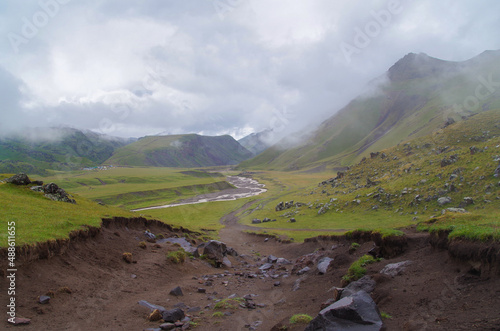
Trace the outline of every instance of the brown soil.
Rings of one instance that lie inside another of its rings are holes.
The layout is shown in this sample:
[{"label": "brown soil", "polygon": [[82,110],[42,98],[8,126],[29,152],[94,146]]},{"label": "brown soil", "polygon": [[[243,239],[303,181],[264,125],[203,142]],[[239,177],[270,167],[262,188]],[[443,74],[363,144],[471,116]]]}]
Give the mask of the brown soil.
[{"label": "brown soil", "polygon": [[[4,321],[0,327],[6,329],[49,330],[140,330],[159,327],[160,322],[150,322],[146,319],[150,311],[137,303],[142,300],[171,309],[177,304],[182,303],[189,307],[200,307],[201,311],[189,314],[198,325],[194,330],[244,330],[249,326],[256,326],[256,330],[269,330],[278,324],[287,325],[289,330],[303,330],[306,325],[289,325],[289,317],[302,312],[316,317],[322,303],[333,296],[332,287],[340,287],[342,277],[352,262],[372,249],[377,238],[367,237],[353,254],[349,254],[350,243],[346,238],[336,239],[326,237],[301,244],[286,244],[241,232],[244,227],[236,223],[235,212],[222,219],[228,226],[221,231],[221,239],[241,254],[231,259],[234,268],[216,269],[201,259],[189,260],[181,265],[166,261],[165,253],[177,249],[176,245],[147,243],[146,249],[140,248],[139,243],[145,240],[143,233],[147,229],[154,233],[169,236],[183,234],[169,227],[153,222],[118,220],[105,222],[102,229],[83,239],[74,238],[49,259],[39,259],[19,265],[16,280],[17,315],[31,319],[31,325],[15,327]],[[407,241],[394,246],[406,246],[403,253],[368,266],[368,273],[376,279],[378,285],[372,295],[381,310],[393,317],[384,321],[388,330],[500,330],[500,279],[496,263],[477,262],[459,261],[451,257],[446,248],[433,248],[429,236],[407,228]],[[235,273],[260,273],[258,268],[269,254],[293,260],[316,251],[336,259],[326,275],[320,275],[314,270],[304,276],[291,275],[292,264],[286,267],[287,278],[245,278]],[[224,310],[229,316],[213,317],[215,300],[225,298],[233,294],[242,297],[248,294],[255,294],[254,301],[262,306],[251,310],[241,308]],[[387,264],[406,260],[414,261],[402,275],[390,278],[378,273]],[[7,279],[2,277],[1,305],[7,305]],[[47,305],[39,304],[37,298],[51,292],[54,296]],[[181,297],[172,297],[168,292],[179,285],[185,294]],[[132,252],[134,263],[128,264],[121,258],[124,252]],[[447,245],[464,255],[459,242]],[[298,278],[302,279],[300,289],[292,292],[293,285]],[[498,247],[488,250],[481,244],[482,251],[498,253]],[[206,285],[204,276],[210,276],[213,285]],[[197,293],[199,287],[207,289],[205,294]],[[279,286],[273,286],[276,281],[282,282]],[[390,255],[395,251],[387,248]]]}]

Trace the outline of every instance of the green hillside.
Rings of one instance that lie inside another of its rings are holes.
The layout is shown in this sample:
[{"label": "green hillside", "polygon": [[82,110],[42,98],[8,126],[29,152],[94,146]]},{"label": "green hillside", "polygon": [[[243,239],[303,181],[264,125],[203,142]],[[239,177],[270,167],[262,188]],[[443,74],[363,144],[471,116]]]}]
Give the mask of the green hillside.
[{"label": "green hillside", "polygon": [[84,132],[76,129],[66,128],[47,128],[45,129],[32,129],[28,132],[0,139],[0,173],[17,173],[22,172],[32,174],[47,174],[46,169],[61,170],[69,170],[98,165],[110,157],[115,149],[126,145],[129,141],[124,139],[108,137],[89,131]]},{"label": "green hillside", "polygon": [[234,165],[251,157],[252,153],[239,144],[235,139],[228,135],[212,137],[193,134],[186,135],[154,136],[149,136],[142,138],[135,142],[119,149],[104,164],[127,166],[179,167],[187,168],[192,167],[201,167],[227,165]]},{"label": "green hillside", "polygon": [[[265,228],[268,233],[284,234],[295,239],[302,239],[319,230],[324,230],[323,234],[337,234],[360,228],[394,233],[392,229],[417,224],[420,230],[430,231],[445,230],[450,232],[450,236],[482,241],[500,240],[500,185],[498,176],[500,171],[500,108],[481,113],[425,136],[380,151],[352,166],[339,176],[325,177],[323,181],[282,192],[249,208],[242,221],[246,225]],[[252,219],[270,218],[278,221],[252,225]],[[288,207],[282,210],[275,210],[279,203],[293,201]],[[305,176],[298,172],[288,172],[289,176]],[[259,180],[269,177],[269,173],[263,172]],[[284,173],[278,173],[272,177],[280,179]],[[297,220],[293,224],[289,221],[292,217]],[[305,229],[309,231],[294,231]]]},{"label": "green hillside", "polygon": [[321,124],[319,128],[301,144],[292,148],[282,148],[287,140],[275,145],[256,157],[241,164],[241,169],[295,170],[309,168],[333,169],[353,164],[371,152],[392,146],[409,139],[424,136],[446,125],[447,122],[459,121],[466,117],[483,111],[500,107],[500,51],[487,51],[472,59],[462,62],[448,62],[432,58],[424,54],[408,54],[389,69],[386,82],[377,86],[372,86],[372,91],[355,99],[333,116]]},{"label": "green hillside", "polygon": [[[103,217],[121,216],[133,218],[134,214],[118,208],[103,206],[77,195],[71,195],[76,200],[76,204],[54,201],[46,197],[41,193],[32,191],[28,186],[18,186],[0,181],[0,216],[0,224],[6,230],[8,223],[15,222],[16,240],[16,245],[21,246],[25,244],[29,245],[50,240],[67,238],[70,232],[83,229],[87,226],[99,227]],[[7,230],[0,232],[0,247],[7,247]],[[0,180],[10,176],[0,175]],[[30,179],[35,180],[40,179],[35,177]]]}]

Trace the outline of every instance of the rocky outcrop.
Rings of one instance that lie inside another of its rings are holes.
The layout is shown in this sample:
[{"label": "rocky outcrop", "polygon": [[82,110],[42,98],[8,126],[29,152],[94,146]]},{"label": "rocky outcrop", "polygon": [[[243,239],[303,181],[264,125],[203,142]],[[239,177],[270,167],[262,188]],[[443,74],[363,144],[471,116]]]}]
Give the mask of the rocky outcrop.
[{"label": "rocky outcrop", "polygon": [[6,178],[6,182],[16,185],[28,185],[32,182],[31,181],[27,175],[23,173],[19,173],[21,174],[17,174],[7,179]]},{"label": "rocky outcrop", "polygon": [[43,186],[42,187],[46,197],[56,201],[66,202],[76,204],[76,202],[74,199],[70,198],[67,192],[54,183],[50,183]]}]

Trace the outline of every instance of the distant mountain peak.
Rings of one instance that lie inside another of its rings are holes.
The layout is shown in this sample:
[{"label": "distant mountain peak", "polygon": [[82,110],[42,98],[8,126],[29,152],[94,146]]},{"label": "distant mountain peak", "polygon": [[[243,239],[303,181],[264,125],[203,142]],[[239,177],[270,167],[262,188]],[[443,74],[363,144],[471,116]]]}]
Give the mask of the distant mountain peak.
[{"label": "distant mountain peak", "polygon": [[424,53],[409,53],[393,65],[388,71],[388,75],[391,81],[399,81],[418,78],[424,78],[433,75],[440,74],[452,71],[457,68],[457,63],[455,62],[441,60],[431,57]]}]

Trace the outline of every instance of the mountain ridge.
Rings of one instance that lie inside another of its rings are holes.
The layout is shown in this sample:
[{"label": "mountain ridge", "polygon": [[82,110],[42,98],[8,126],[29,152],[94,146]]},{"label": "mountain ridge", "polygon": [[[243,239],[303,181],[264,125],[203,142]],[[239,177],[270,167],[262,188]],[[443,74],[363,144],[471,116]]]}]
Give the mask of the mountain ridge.
[{"label": "mountain ridge", "polygon": [[196,134],[187,134],[183,135],[155,136],[148,136],[141,138],[136,142],[118,149],[109,159],[103,163],[124,166],[143,166],[166,167],[199,167],[229,165],[235,165],[253,156],[253,154],[236,141],[234,138],[228,135],[218,136],[203,136]]},{"label": "mountain ridge", "polygon": [[[491,86],[484,86],[480,100],[475,95],[480,85],[491,79],[492,75],[500,77],[500,51],[488,51],[463,62],[453,62],[436,59],[424,54],[409,53],[390,67],[386,73],[387,78],[384,84],[377,86],[377,92],[366,95],[360,95],[318,126],[311,136],[296,147],[282,148],[283,141],[273,146],[254,158],[239,165],[241,169],[285,170],[289,171],[310,168],[335,168],[350,165],[368,154],[370,150],[376,151],[395,145],[412,137],[424,136],[446,124],[449,120],[458,121],[475,113],[491,109],[500,108],[500,89],[491,91]],[[475,107],[468,107],[469,100],[476,101]]]}]

